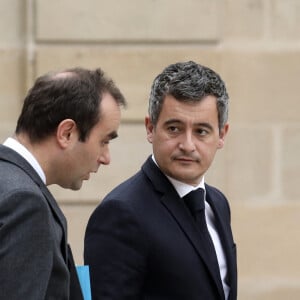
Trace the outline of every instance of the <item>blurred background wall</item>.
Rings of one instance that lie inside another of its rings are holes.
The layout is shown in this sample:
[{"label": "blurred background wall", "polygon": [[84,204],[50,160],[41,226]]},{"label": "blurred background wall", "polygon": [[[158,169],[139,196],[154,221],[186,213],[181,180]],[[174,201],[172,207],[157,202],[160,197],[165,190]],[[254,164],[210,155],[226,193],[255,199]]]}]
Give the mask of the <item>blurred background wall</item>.
[{"label": "blurred background wall", "polygon": [[120,182],[137,171],[152,150],[147,142],[143,122],[147,109],[148,96],[152,80],[166,65],[179,61],[193,60],[212,68],[220,74],[227,84],[230,97],[230,131],[225,148],[218,153],[214,164],[206,177],[207,181],[223,190],[231,202],[233,229],[238,248],[239,278],[239,300],[280,299],[300,299],[300,191],[299,187],[300,167],[299,151],[300,145],[299,89],[300,85],[300,0],[108,0],[0,0],[0,134],[1,142],[13,132],[25,93],[37,76],[48,71],[77,66],[92,68],[101,67],[114,79],[128,99],[129,107],[124,113],[118,139],[111,144],[112,162],[110,166],[101,167],[98,174],[92,177],[79,192],[66,191],[58,187],[51,187],[69,221],[69,237],[77,262],[82,263],[84,231],[89,215],[107,192]]}]

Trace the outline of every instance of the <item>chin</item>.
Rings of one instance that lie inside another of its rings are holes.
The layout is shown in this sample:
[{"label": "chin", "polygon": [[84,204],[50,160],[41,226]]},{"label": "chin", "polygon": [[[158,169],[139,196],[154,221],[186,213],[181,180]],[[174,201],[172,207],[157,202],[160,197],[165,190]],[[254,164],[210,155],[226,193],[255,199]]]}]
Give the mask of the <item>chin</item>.
[{"label": "chin", "polygon": [[73,183],[70,188],[71,190],[76,191],[81,189],[82,185],[82,180],[81,182]]}]

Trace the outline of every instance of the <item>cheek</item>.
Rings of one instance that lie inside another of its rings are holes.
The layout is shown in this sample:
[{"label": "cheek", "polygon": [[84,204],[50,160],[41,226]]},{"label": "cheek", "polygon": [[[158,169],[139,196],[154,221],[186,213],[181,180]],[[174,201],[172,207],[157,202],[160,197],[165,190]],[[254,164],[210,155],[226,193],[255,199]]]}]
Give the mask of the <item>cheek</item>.
[{"label": "cheek", "polygon": [[89,144],[85,145],[87,146],[83,148],[79,160],[81,161],[82,165],[83,168],[84,166],[85,163],[89,163],[91,161],[96,159],[94,158],[98,155],[99,151],[99,147],[98,143],[97,145],[89,143]]},{"label": "cheek", "polygon": [[205,159],[209,159],[214,156],[218,148],[218,142],[215,141],[217,140],[211,140],[213,141],[208,141],[200,143],[198,143],[197,148],[199,154]]},{"label": "cheek", "polygon": [[203,151],[199,153],[202,157],[204,161],[205,159],[206,164],[210,165],[214,159],[217,149],[216,145],[214,144],[208,147],[204,147],[199,151]]},{"label": "cheek", "polygon": [[176,147],[176,144],[169,142],[165,142],[161,144],[159,144],[155,147],[153,147],[153,151],[156,155],[156,156],[161,158],[162,160],[166,162],[173,159],[171,158],[179,154],[179,150],[180,151],[178,147]]}]

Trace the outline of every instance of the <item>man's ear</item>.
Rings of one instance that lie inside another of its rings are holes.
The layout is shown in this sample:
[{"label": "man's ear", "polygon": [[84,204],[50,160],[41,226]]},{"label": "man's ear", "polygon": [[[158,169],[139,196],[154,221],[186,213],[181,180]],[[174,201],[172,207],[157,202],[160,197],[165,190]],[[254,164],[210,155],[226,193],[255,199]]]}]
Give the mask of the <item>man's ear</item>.
[{"label": "man's ear", "polygon": [[149,143],[152,143],[153,140],[153,136],[154,126],[151,121],[149,116],[146,116],[145,119],[145,124],[147,135],[147,139]]},{"label": "man's ear", "polygon": [[229,128],[229,124],[227,122],[222,129],[220,131],[219,136],[218,149],[224,148],[223,147],[225,142],[225,138],[228,132]]},{"label": "man's ear", "polygon": [[60,146],[65,149],[66,148],[72,143],[75,141],[73,140],[78,140],[78,132],[76,124],[74,120],[70,119],[65,119],[59,123],[58,128],[57,126],[56,137],[57,141]]}]

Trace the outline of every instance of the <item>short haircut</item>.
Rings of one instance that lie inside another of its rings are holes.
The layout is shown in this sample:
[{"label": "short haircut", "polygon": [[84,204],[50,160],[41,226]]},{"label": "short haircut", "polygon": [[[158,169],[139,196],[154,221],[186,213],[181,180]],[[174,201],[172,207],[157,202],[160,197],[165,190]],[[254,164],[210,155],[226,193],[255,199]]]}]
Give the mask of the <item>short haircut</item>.
[{"label": "short haircut", "polygon": [[79,141],[85,141],[94,125],[101,119],[101,111],[99,111],[99,105],[102,99],[103,93],[109,93],[119,106],[126,106],[126,101],[119,89],[111,79],[107,77],[101,69],[89,70],[82,68],[72,68],[60,72],[52,73],[48,73],[37,78],[33,86],[28,92],[24,100],[23,107],[16,126],[16,134],[25,133],[28,135],[31,142],[39,142],[55,132],[60,122],[66,119],[71,119],[75,121],[79,131]]},{"label": "short haircut", "polygon": [[200,101],[206,96],[211,95],[216,97],[217,105],[219,129],[223,128],[228,119],[228,96],[224,82],[218,74],[212,70],[206,67],[189,60],[188,62],[180,62],[170,65],[163,70],[163,72],[156,77],[152,85],[149,102],[148,112],[152,123],[156,125],[161,111],[164,100],[167,95],[173,96],[176,100],[186,102],[196,102]]}]

